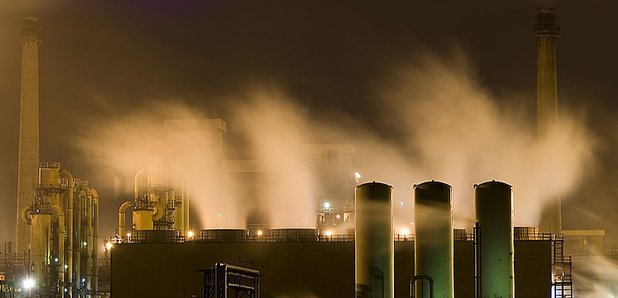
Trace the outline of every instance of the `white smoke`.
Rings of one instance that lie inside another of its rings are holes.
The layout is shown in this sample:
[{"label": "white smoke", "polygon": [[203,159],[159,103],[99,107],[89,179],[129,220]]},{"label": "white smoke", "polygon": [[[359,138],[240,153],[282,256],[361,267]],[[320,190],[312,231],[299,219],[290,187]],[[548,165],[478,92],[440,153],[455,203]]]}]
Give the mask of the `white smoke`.
[{"label": "white smoke", "polygon": [[573,267],[574,273],[574,291],[578,297],[587,298],[614,298],[618,297],[618,263],[614,260],[608,258],[601,255],[594,255],[590,256],[575,258]]}]

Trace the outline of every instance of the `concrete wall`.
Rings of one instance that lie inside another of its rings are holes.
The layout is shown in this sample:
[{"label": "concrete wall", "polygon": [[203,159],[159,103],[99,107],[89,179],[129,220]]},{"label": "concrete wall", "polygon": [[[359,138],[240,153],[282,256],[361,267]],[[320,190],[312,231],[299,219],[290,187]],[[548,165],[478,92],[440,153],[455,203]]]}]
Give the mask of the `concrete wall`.
[{"label": "concrete wall", "polygon": [[[128,244],[116,245],[112,250],[112,297],[200,297],[203,284],[202,273],[195,270],[211,268],[215,262],[224,262],[256,269],[261,272],[261,297],[354,297],[354,242],[331,242],[225,243],[189,242],[180,244],[169,243],[161,244]],[[516,297],[534,298],[549,297],[551,269],[551,241],[515,241]],[[472,298],[474,293],[474,251],[472,242],[455,241],[455,298]],[[413,275],[413,242],[395,242],[395,297],[409,297],[409,281]]]}]

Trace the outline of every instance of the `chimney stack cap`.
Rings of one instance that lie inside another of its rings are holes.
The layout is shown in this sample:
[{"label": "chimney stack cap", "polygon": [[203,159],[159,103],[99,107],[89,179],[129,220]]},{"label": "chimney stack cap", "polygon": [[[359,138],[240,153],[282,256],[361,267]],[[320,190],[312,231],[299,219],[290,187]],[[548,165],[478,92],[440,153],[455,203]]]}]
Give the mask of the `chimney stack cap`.
[{"label": "chimney stack cap", "polygon": [[560,33],[560,29],[559,25],[557,21],[557,16],[555,8],[538,8],[536,12],[536,19],[533,28],[534,36],[538,37],[543,36],[548,36],[559,37]]}]

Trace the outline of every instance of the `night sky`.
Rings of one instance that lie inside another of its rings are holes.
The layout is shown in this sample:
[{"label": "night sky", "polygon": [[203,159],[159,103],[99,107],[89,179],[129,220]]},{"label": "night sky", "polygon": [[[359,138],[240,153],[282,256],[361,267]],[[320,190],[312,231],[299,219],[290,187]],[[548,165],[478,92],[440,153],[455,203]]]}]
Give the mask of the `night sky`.
[{"label": "night sky", "polygon": [[[374,117],[374,110],[382,104],[378,94],[385,92],[394,70],[427,53],[449,56],[454,52],[464,52],[481,85],[498,98],[522,100],[514,104],[535,111],[535,44],[531,31],[536,7],[548,4],[541,1],[353,1],[188,1],[138,0],[46,1],[3,0],[0,4],[0,125],[0,217],[4,218],[0,232],[0,241],[11,240],[14,234],[18,134],[20,61],[19,26],[24,16],[39,17],[44,29],[40,53],[41,160],[61,161],[64,167],[87,180],[102,193],[103,224],[114,224],[117,207],[128,197],[105,197],[106,187],[92,167],[82,166],[93,161],[70,145],[84,121],[95,123],[108,117],[147,107],[152,101],[165,100],[181,101],[206,117],[226,118],[226,108],[236,93],[251,84],[274,84],[283,89],[303,107],[308,115],[345,114],[391,138],[398,137],[387,129],[395,124]],[[613,0],[555,1],[562,35],[558,45],[559,108],[582,113],[599,144],[595,161],[576,192],[565,198],[565,228],[606,228],[612,236],[618,229],[615,215],[618,211],[616,182],[618,163],[618,124],[615,120],[618,94],[615,81],[618,77],[617,2]],[[617,245],[618,241],[609,239],[611,247]]]}]

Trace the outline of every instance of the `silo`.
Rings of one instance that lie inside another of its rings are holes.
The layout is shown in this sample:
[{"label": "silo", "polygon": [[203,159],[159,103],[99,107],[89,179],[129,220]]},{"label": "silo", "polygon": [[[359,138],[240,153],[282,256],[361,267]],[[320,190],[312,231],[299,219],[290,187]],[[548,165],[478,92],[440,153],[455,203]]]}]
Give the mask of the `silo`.
[{"label": "silo", "polygon": [[[434,283],[434,297],[443,298],[454,298],[454,280],[453,273],[454,263],[453,228],[451,186],[442,182],[430,181],[414,186],[414,202],[415,236],[414,249],[415,275],[427,275],[431,277]],[[417,285],[415,298],[429,297],[429,288]]]},{"label": "silo", "polygon": [[355,190],[356,218],[355,227],[355,271],[356,297],[394,297],[394,245],[392,221],[392,203],[391,199],[392,187],[382,183],[372,182],[357,186]]},{"label": "silo", "polygon": [[492,298],[498,297],[505,298],[510,298],[514,297],[513,229],[513,202],[512,187],[505,183],[493,181],[475,185],[475,218],[480,229],[477,233],[480,237],[478,265],[480,269],[480,281],[481,297]]}]

